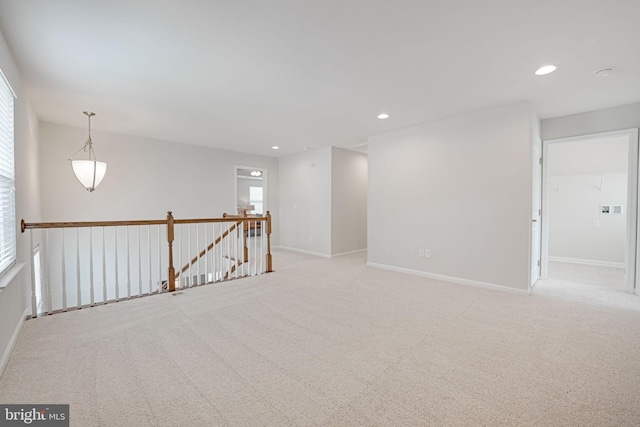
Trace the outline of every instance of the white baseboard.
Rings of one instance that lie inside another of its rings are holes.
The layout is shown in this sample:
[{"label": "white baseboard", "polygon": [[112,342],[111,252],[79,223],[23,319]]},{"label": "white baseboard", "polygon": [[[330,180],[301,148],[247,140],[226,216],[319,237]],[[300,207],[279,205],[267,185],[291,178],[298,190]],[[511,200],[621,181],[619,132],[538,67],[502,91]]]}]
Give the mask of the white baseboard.
[{"label": "white baseboard", "polygon": [[325,258],[331,258],[331,255],[327,254],[310,251],[301,249],[284,246],[276,246],[278,247],[274,247],[274,249],[281,249],[305,254]]},{"label": "white baseboard", "polygon": [[351,251],[335,254],[333,254],[332,253],[331,258],[344,256],[357,253],[366,252],[367,250],[367,248],[363,248],[365,249],[362,249]]},{"label": "white baseboard", "polygon": [[614,262],[595,260],[578,259],[572,258],[561,257],[549,256],[548,259],[550,261],[585,265],[600,266],[618,268],[624,268],[625,266],[624,262],[620,263],[621,262]]},{"label": "white baseboard", "polygon": [[16,326],[14,330],[7,346],[5,350],[0,359],[0,378],[4,370],[15,345],[24,325],[26,319],[29,314],[29,309],[26,307],[20,321]]},{"label": "white baseboard", "polygon": [[470,286],[501,291],[523,295],[529,295],[529,289],[522,289],[512,288],[507,286],[472,280],[430,273],[421,271],[375,263],[371,262],[367,262],[367,266],[403,273],[429,278],[437,280]]}]

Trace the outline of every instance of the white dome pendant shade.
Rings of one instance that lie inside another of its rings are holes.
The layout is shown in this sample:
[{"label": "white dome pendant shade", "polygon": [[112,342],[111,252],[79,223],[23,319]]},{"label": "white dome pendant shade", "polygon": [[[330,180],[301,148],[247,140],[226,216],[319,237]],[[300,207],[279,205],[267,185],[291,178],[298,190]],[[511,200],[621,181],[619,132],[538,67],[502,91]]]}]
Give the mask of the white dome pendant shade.
[{"label": "white dome pendant shade", "polygon": [[89,134],[84,146],[74,154],[74,155],[82,151],[88,153],[89,158],[82,160],[74,160],[70,158],[72,165],[73,172],[78,180],[88,192],[93,192],[103,179],[106,173],[107,165],[105,162],[97,161],[93,148],[93,145],[91,137],[91,118],[96,113],[85,111],[83,112],[88,118],[88,126]]},{"label": "white dome pendant shade", "polygon": [[104,162],[93,160],[72,160],[72,166],[74,174],[80,183],[90,192],[94,191],[96,187],[100,184],[104,177],[106,172],[107,164]]}]

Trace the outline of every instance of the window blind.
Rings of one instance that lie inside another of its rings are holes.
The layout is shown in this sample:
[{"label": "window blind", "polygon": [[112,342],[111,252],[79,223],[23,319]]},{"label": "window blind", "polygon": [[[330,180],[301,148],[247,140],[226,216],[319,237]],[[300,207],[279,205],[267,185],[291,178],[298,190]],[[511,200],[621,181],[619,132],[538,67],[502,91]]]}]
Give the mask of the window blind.
[{"label": "window blind", "polygon": [[14,95],[12,90],[0,70],[0,274],[13,264],[16,258],[16,237],[14,167]]}]

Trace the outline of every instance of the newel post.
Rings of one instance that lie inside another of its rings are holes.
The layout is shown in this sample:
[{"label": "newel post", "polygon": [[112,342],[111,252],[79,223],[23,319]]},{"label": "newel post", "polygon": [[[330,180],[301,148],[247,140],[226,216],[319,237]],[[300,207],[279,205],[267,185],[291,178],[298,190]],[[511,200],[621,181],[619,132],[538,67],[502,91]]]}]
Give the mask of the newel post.
[{"label": "newel post", "polygon": [[266,214],[267,222],[267,256],[267,272],[273,272],[272,261],[270,238],[271,232],[271,215],[269,211],[268,210]]},{"label": "newel post", "polygon": [[175,271],[173,263],[173,257],[172,248],[174,237],[174,219],[170,210],[167,214],[167,228],[168,250],[168,265],[169,263],[168,272],[168,288],[169,292],[175,291]]}]

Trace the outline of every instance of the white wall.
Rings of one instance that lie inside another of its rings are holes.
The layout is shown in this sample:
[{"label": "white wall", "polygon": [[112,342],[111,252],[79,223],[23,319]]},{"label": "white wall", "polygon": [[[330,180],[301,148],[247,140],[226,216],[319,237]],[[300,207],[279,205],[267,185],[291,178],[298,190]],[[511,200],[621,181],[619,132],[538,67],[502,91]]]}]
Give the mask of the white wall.
[{"label": "white wall", "polygon": [[[627,186],[627,174],[616,174],[557,176],[549,178],[549,256],[599,263],[614,263],[623,264],[625,260],[626,232],[627,218],[626,212]],[[603,204],[607,205],[620,204],[624,205],[623,214],[602,214],[599,207]],[[594,226],[594,221],[598,221],[598,227]]]},{"label": "white wall", "polygon": [[331,205],[332,209],[331,222],[331,254],[335,255],[360,250],[367,249],[367,186],[368,168],[367,155],[363,153],[332,147],[332,176]]},{"label": "white wall", "polygon": [[546,140],[613,131],[640,127],[640,103],[628,105],[560,117],[547,119],[541,121],[542,140]]},{"label": "white wall", "polygon": [[26,296],[26,290],[29,286],[29,277],[28,270],[24,264],[20,264],[13,269],[15,270],[7,272],[11,277],[3,277],[0,281],[0,377],[9,358],[12,349],[16,341],[27,313],[28,300]]},{"label": "white wall", "polygon": [[[235,186],[235,165],[248,164],[268,170],[268,197],[270,210],[275,220],[271,243],[278,244],[278,159],[251,155],[177,143],[102,132],[91,131],[98,159],[108,162],[107,175],[94,193],[87,192],[77,181],[72,172],[68,159],[86,140],[86,128],[77,128],[48,123],[40,123],[40,142],[42,205],[44,221],[63,221],[164,219],[167,211],[172,211],[175,218],[221,217],[223,213],[236,213]],[[99,121],[99,113],[92,122]]]},{"label": "white wall", "polygon": [[331,147],[325,147],[320,149],[308,151],[285,157],[279,159],[280,185],[280,244],[284,247],[312,253],[329,257],[331,252]]},{"label": "white wall", "polygon": [[[519,289],[527,289],[530,281],[532,164],[532,129],[536,127],[530,105],[524,103],[477,112],[369,138],[368,245],[369,263]],[[420,248],[431,250],[431,258],[418,257]]]},{"label": "white wall", "polygon": [[40,207],[39,200],[40,194],[38,174],[38,122],[23,85],[19,71],[2,35],[0,35],[0,67],[17,95],[14,106],[15,120],[15,172],[17,235],[17,259],[18,265],[8,272],[0,281],[0,374],[23,319],[24,311],[27,307],[30,293],[30,256],[31,252],[28,233],[21,234],[19,228],[20,218],[32,218],[36,221],[40,220]]}]

